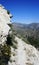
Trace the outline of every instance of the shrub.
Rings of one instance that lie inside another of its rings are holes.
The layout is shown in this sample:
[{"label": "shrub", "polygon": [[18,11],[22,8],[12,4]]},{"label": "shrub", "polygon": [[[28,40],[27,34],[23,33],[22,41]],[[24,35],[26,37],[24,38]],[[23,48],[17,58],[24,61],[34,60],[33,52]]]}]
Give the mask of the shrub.
[{"label": "shrub", "polygon": [[0,65],[7,65],[10,58],[11,53],[10,48],[10,46],[8,46],[5,44],[4,46],[0,46]]},{"label": "shrub", "polygon": [[6,44],[9,45],[13,45],[12,42],[12,37],[9,35],[8,34]]}]

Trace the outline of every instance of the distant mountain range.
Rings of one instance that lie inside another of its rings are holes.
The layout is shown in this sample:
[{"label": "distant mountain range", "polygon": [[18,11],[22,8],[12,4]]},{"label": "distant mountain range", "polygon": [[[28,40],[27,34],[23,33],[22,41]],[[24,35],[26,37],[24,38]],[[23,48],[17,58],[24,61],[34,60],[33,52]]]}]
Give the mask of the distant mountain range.
[{"label": "distant mountain range", "polygon": [[13,28],[15,31],[16,33],[17,31],[17,34],[21,35],[24,39],[26,42],[26,37],[28,41],[33,45],[37,47],[39,47],[39,23],[35,23],[27,24],[15,23],[13,23]]},{"label": "distant mountain range", "polygon": [[15,26],[15,28],[20,28],[18,27],[23,28],[27,29],[26,28],[34,29],[38,29],[39,27],[39,23],[35,23],[27,24],[15,23],[13,23],[13,26]]}]

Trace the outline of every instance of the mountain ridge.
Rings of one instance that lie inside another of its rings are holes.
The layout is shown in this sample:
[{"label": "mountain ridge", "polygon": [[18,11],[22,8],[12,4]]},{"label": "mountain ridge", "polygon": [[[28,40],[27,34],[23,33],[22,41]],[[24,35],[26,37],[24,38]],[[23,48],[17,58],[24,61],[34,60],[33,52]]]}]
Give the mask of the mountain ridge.
[{"label": "mountain ridge", "polygon": [[[16,31],[18,36],[18,34],[22,36],[25,41],[26,41],[26,37],[27,39],[28,40],[30,44],[31,42],[33,46],[34,45],[36,47],[39,47],[39,23],[37,23],[25,24],[13,23],[13,28],[15,31],[15,33]],[[38,46],[36,46],[36,45],[37,45]]]}]

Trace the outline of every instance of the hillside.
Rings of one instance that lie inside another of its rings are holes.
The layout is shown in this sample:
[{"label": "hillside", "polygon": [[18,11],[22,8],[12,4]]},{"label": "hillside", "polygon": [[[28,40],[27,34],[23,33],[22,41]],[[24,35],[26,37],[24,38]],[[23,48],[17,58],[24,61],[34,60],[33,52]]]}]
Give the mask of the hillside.
[{"label": "hillside", "polygon": [[11,48],[11,53],[10,62],[9,60],[8,65],[39,65],[39,51],[37,50],[36,49],[36,48],[31,45],[26,43],[21,39],[17,37],[15,37],[15,39],[17,42],[17,49],[13,50],[15,49],[12,47]]},{"label": "hillside", "polygon": [[24,38],[23,39],[25,42],[27,38],[28,42],[38,48],[39,48],[39,23],[36,23],[26,24],[14,23],[13,22],[13,27],[15,31],[16,32],[18,32],[15,34],[19,35],[17,34],[22,35],[20,36]]}]

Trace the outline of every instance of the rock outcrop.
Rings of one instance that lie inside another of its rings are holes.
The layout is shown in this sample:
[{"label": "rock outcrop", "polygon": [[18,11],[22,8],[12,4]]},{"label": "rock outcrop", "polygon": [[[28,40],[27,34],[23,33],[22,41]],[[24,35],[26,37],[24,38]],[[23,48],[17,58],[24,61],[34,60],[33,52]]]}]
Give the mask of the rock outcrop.
[{"label": "rock outcrop", "polygon": [[[11,43],[11,39],[9,35],[11,34],[11,28],[10,28],[11,22],[10,21],[11,21],[11,18],[12,16],[9,11],[6,10],[2,5],[0,5],[0,65],[7,65],[10,57],[10,51],[11,50],[10,47],[7,42],[9,42],[8,39],[9,38],[10,41]],[[9,37],[8,37],[9,36]]]},{"label": "rock outcrop", "polygon": [[1,4],[0,7],[0,44],[3,44],[6,40],[7,35],[8,35],[10,28],[8,24],[11,24],[10,19],[12,16],[9,12],[10,11],[7,11]]}]

